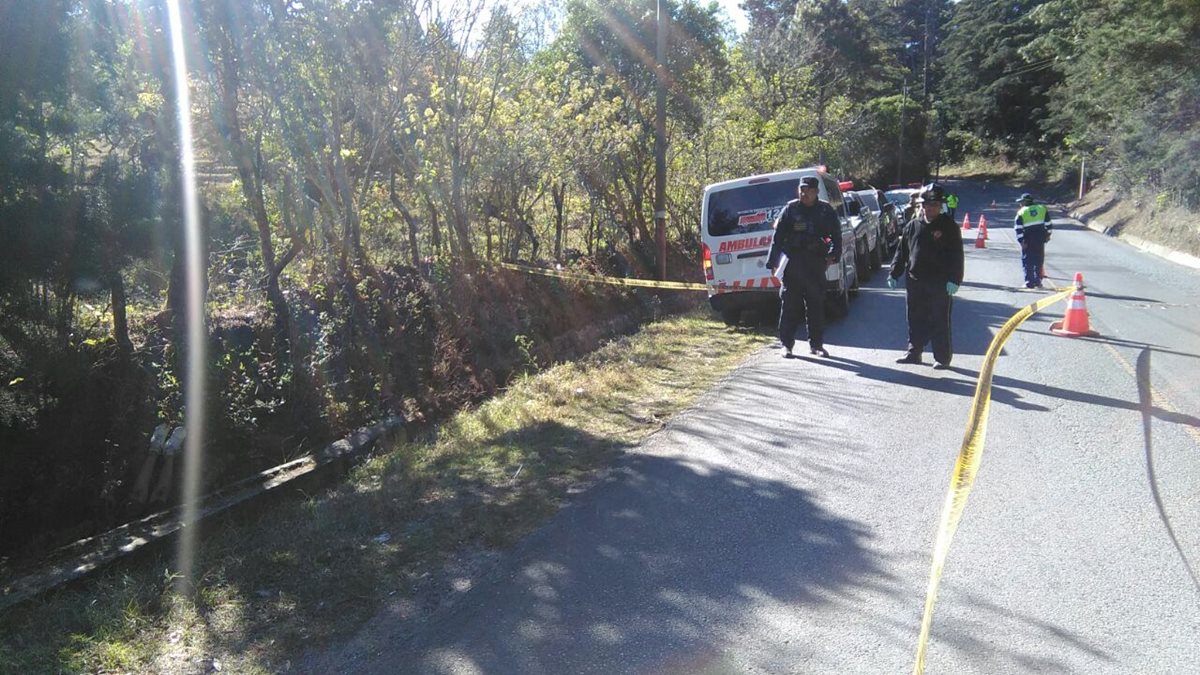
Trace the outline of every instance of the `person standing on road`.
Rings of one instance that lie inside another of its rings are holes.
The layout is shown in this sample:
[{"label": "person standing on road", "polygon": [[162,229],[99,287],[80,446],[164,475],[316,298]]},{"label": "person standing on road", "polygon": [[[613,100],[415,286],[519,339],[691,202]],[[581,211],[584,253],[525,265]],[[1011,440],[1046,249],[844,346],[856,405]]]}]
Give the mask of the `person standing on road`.
[{"label": "person standing on road", "polygon": [[921,213],[906,224],[890,269],[887,286],[894,289],[900,276],[906,274],[907,321],[909,342],[907,352],[897,363],[921,364],[924,346],[931,341],[937,369],[948,369],[953,356],[951,336],[952,297],[956,294],[963,280],[964,258],[961,234],[955,221],[941,211],[945,196],[943,188],[931,183],[920,192]]},{"label": "person standing on road", "polygon": [[952,219],[955,219],[957,206],[958,206],[958,198],[956,194],[947,194],[945,204],[948,216]]},{"label": "person standing on road", "polygon": [[774,223],[774,234],[766,266],[774,273],[782,265],[781,309],[778,327],[779,338],[786,350],[785,357],[791,358],[797,329],[802,315],[806,316],[811,354],[829,356],[823,345],[825,282],[826,266],[841,258],[841,233],[837,215],[831,205],[818,199],[818,179],[813,176],[802,177],[798,187],[799,198],[788,203]]},{"label": "person standing on road", "polygon": [[1044,263],[1045,245],[1050,239],[1052,224],[1048,214],[1048,209],[1043,205],[1036,203],[1031,194],[1025,192],[1017,201],[1022,205],[1014,219],[1014,230],[1022,251],[1021,258],[1026,288],[1042,288],[1042,267]]}]

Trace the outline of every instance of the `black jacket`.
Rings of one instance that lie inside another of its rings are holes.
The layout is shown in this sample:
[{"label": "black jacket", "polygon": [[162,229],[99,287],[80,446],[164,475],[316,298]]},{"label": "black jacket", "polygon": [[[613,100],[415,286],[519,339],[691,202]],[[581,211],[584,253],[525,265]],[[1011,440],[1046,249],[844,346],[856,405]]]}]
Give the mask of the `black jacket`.
[{"label": "black jacket", "polygon": [[913,218],[905,227],[890,269],[890,276],[897,279],[906,272],[914,278],[928,282],[952,282],[961,286],[964,273],[964,254],[960,229],[953,219],[943,213],[927,224],[922,217]]},{"label": "black jacket", "polygon": [[[827,257],[840,258],[842,241],[840,225],[836,212],[828,202],[820,201],[809,207],[804,206],[798,198],[789,202],[777,218],[774,227],[774,235],[768,258],[768,268],[776,268],[781,253],[786,253],[790,260],[798,262],[808,261],[814,263]],[[825,267],[822,263],[817,269],[824,271]]]}]

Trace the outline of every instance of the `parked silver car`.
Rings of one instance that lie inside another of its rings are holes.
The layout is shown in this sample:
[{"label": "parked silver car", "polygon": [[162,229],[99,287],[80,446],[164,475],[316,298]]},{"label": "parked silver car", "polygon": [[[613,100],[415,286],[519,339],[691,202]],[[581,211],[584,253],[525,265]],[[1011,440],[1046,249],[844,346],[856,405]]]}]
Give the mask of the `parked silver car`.
[{"label": "parked silver car", "polygon": [[862,202],[863,206],[874,214],[877,227],[877,245],[871,249],[870,257],[873,270],[877,269],[890,255],[894,248],[899,236],[899,221],[894,205],[885,199],[881,199],[882,192],[873,188],[869,188],[853,193]]},{"label": "parked silver car", "polygon": [[863,280],[869,278],[871,271],[880,267],[883,259],[882,242],[878,215],[864,201],[859,191],[848,191],[844,195],[848,214],[855,231],[855,258],[858,277]]}]

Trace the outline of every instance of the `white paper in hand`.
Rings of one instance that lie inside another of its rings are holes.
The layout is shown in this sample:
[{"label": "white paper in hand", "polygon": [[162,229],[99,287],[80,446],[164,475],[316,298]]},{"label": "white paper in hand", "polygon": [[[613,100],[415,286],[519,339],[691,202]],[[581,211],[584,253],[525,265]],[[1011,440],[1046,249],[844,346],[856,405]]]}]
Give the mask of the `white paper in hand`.
[{"label": "white paper in hand", "polygon": [[773,274],[778,279],[782,280],[784,276],[784,271],[788,263],[788,255],[781,253],[776,267]]}]

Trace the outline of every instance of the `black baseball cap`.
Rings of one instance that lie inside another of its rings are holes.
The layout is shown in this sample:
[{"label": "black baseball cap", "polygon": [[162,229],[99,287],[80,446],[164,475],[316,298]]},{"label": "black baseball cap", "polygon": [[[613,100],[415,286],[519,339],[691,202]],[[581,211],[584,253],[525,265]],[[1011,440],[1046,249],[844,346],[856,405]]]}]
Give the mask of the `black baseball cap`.
[{"label": "black baseball cap", "polygon": [[800,179],[800,187],[805,187],[817,189],[819,185],[819,181],[817,177],[811,176],[807,176]]},{"label": "black baseball cap", "polygon": [[945,201],[945,193],[942,187],[936,184],[930,184],[922,188],[920,195],[921,203],[941,203]]}]

